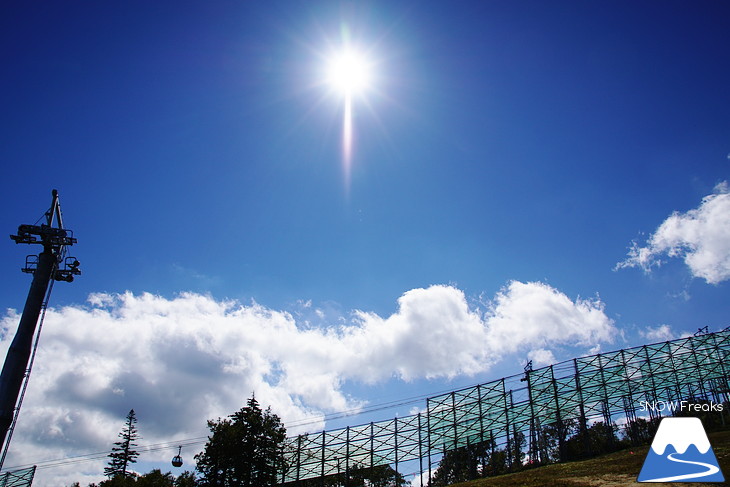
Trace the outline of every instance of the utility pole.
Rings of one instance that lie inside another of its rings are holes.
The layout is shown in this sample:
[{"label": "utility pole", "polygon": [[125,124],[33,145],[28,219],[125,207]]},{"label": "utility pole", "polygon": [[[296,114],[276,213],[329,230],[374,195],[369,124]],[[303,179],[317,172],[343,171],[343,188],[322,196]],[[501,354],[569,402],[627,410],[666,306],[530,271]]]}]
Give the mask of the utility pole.
[{"label": "utility pole", "polygon": [[80,274],[79,263],[75,258],[66,256],[66,247],[77,243],[71,230],[64,229],[57,190],[52,190],[52,203],[50,208],[45,214],[45,223],[30,225],[19,225],[17,235],[9,235],[18,244],[39,244],[44,247],[40,254],[27,256],[25,266],[21,271],[34,275],[17,331],[8,351],[0,377],[0,447],[10,440],[7,431],[12,431],[22,400],[21,389],[25,390],[24,385],[30,374],[29,362],[33,348],[33,340],[39,317],[47,305],[47,300],[50,295],[49,286],[53,280],[72,282],[75,276]]}]

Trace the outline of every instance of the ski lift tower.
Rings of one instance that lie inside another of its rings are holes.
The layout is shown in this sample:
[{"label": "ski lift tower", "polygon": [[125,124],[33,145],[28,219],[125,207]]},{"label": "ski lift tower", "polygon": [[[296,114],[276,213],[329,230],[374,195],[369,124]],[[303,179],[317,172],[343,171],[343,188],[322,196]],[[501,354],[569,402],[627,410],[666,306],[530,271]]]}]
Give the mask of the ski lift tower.
[{"label": "ski lift tower", "polygon": [[39,221],[45,217],[45,223],[30,225],[24,224],[19,226],[17,234],[9,237],[19,244],[39,244],[44,247],[40,254],[27,256],[25,266],[21,270],[26,273],[33,274],[33,278],[17,331],[8,351],[0,377],[0,446],[5,445],[4,451],[7,452],[6,437],[8,445],[23,397],[20,390],[24,393],[32,365],[35,348],[33,337],[42,311],[46,308],[54,280],[72,282],[75,276],[80,274],[79,263],[75,258],[66,256],[66,247],[77,243],[71,230],[63,228],[63,224],[57,189],[52,191],[52,203],[50,208]]}]

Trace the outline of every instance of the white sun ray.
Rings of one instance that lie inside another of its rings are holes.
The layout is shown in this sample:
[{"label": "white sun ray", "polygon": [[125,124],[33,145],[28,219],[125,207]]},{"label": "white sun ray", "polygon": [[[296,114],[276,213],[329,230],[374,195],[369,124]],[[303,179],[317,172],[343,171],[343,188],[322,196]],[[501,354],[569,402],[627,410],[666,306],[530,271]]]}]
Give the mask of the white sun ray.
[{"label": "white sun ray", "polygon": [[372,63],[364,53],[351,46],[346,46],[331,55],[327,65],[326,81],[335,94],[343,98],[342,152],[345,187],[349,189],[352,162],[354,138],[353,129],[353,104],[354,98],[364,98],[365,94],[372,88]]}]

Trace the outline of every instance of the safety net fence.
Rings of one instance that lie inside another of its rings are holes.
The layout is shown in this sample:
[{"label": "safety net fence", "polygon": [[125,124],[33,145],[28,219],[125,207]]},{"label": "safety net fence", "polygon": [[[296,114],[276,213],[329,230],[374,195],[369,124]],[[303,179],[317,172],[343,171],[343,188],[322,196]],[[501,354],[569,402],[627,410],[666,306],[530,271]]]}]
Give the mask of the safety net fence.
[{"label": "safety net fence", "polygon": [[530,364],[519,374],[429,398],[424,413],[288,438],[285,446],[286,468],[282,475],[282,483],[295,483],[305,480],[346,474],[352,470],[388,466],[396,472],[418,475],[432,471],[435,460],[450,450],[488,442],[492,448],[503,447],[508,464],[520,460],[511,457],[516,443],[526,444],[526,458],[539,458],[537,435],[547,425],[560,426],[572,421],[582,429],[599,421],[609,425],[628,422],[648,415],[650,419],[671,413],[663,407],[657,408],[646,405],[675,405],[687,400],[722,403],[728,400],[728,368],[730,364],[730,327],[722,331],[702,334],[669,341],[577,358],[533,370]]}]

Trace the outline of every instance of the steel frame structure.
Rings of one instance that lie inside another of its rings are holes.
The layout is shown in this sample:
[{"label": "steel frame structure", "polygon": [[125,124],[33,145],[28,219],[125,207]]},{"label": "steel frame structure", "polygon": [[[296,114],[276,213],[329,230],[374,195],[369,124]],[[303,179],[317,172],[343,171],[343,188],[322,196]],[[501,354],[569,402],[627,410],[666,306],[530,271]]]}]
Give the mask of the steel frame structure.
[{"label": "steel frame structure", "polygon": [[4,472],[0,477],[0,487],[31,487],[36,469],[36,467],[34,466],[29,468],[7,472]]},{"label": "steel frame structure", "polygon": [[[635,420],[641,400],[651,403],[702,400],[723,403],[729,400],[728,373],[730,369],[730,326],[722,331],[577,358],[534,370],[529,363],[523,373],[426,399],[426,412],[405,417],[288,438],[285,447],[287,470],[282,473],[282,483],[296,484],[303,480],[346,475],[353,469],[390,465],[396,472],[420,474],[434,468],[433,459],[450,450],[491,440],[491,444],[506,447],[509,465],[518,460],[510,457],[510,443],[522,434],[528,444],[527,458],[540,458],[538,436],[543,425],[562,425],[565,420],[576,420],[581,429],[598,420],[612,425],[617,420]],[[662,412],[649,409],[650,418],[661,416]]]}]

